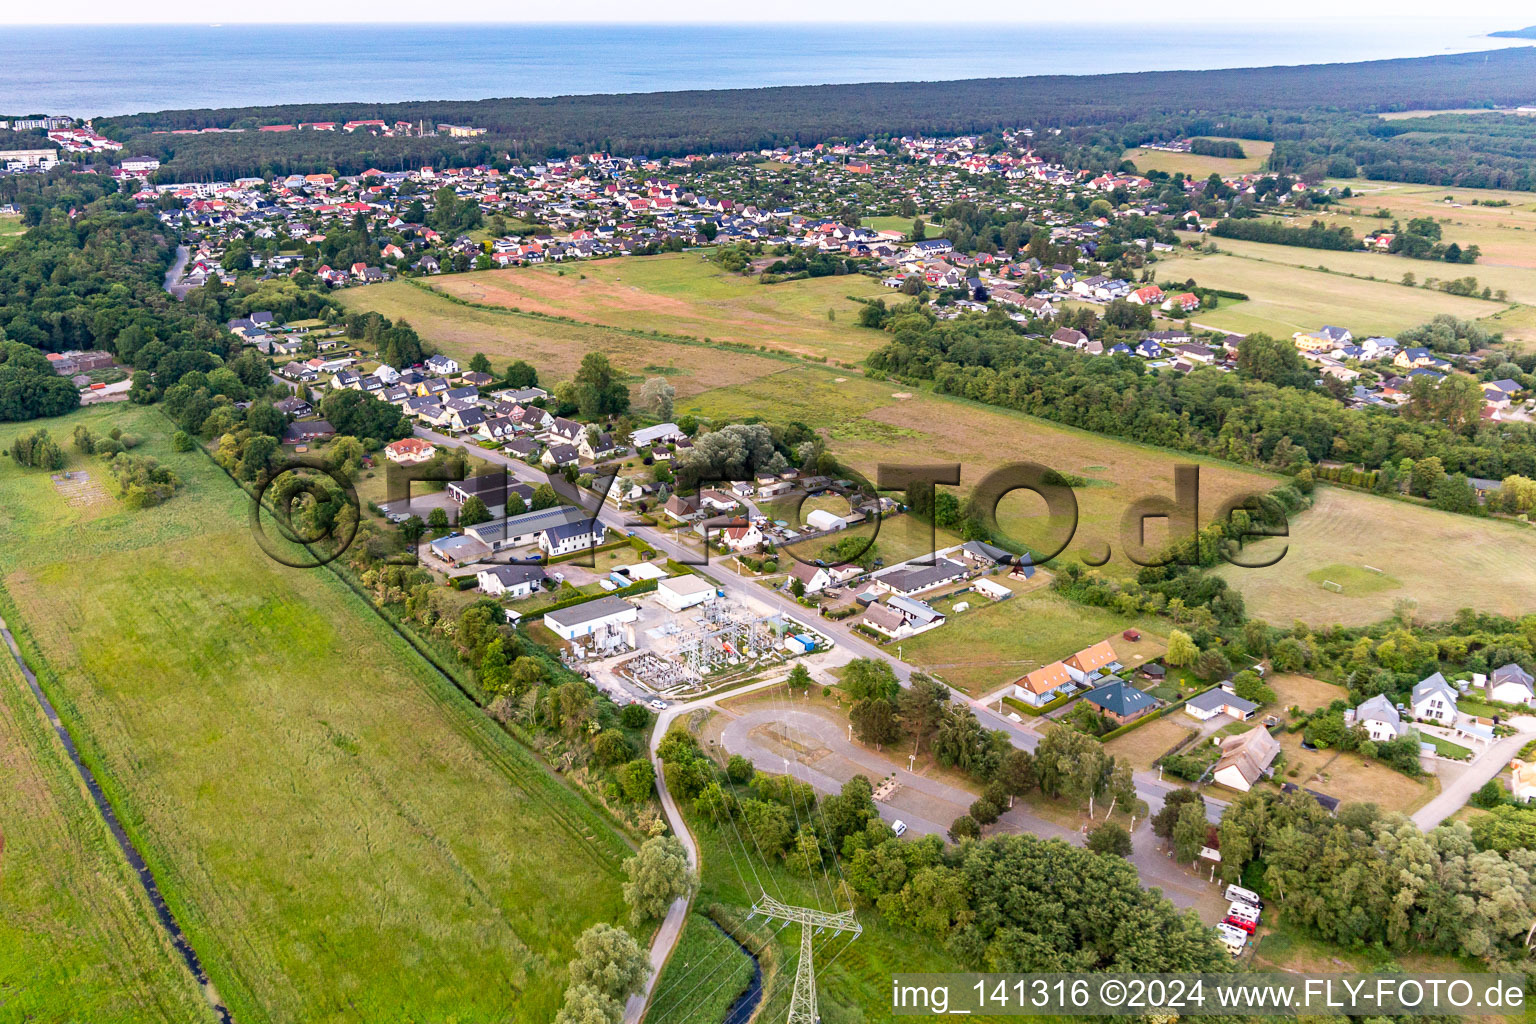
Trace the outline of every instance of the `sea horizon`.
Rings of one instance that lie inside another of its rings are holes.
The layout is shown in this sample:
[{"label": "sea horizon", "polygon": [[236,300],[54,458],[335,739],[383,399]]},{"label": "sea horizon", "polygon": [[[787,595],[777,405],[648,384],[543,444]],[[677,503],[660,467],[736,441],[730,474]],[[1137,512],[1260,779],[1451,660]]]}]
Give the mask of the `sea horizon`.
[{"label": "sea horizon", "polygon": [[474,99],[886,82],[1253,67],[1350,62],[1502,49],[1532,41],[1488,37],[1490,31],[1517,27],[1495,19],[1409,18],[1388,25],[1347,19],[1299,27],[1266,21],[1134,24],[1043,23],[867,26],[828,22],[787,25],[400,23],[365,26],[319,23],[264,25],[9,26],[0,36],[0,116],[51,113],[98,117],[177,109],[312,103]]}]

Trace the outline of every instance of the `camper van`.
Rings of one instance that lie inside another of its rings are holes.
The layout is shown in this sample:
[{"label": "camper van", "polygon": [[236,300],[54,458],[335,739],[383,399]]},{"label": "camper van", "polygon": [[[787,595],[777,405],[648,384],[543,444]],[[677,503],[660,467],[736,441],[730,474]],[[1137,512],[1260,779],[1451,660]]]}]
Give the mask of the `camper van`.
[{"label": "camper van", "polygon": [[1232,903],[1245,903],[1262,910],[1263,902],[1257,893],[1237,885],[1233,884],[1228,886],[1225,892],[1225,898]]},{"label": "camper van", "polygon": [[1228,917],[1247,923],[1258,925],[1260,918],[1260,912],[1258,908],[1250,904],[1239,901],[1233,901],[1230,906]]},{"label": "camper van", "polygon": [[1216,929],[1218,937],[1234,957],[1241,955],[1246,945],[1248,937],[1246,933],[1241,930],[1225,924],[1217,924]]}]

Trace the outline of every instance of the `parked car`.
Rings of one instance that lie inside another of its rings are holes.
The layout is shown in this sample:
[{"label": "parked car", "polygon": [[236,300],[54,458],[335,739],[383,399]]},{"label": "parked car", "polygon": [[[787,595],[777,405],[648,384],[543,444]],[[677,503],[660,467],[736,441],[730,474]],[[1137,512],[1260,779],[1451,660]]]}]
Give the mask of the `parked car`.
[{"label": "parked car", "polygon": [[654,699],[648,702],[648,706],[654,710],[658,711],[665,710],[668,706],[666,702],[658,699]]},{"label": "parked car", "polygon": [[893,822],[892,829],[895,835],[899,837],[904,835],[908,828],[905,822],[898,819]]}]

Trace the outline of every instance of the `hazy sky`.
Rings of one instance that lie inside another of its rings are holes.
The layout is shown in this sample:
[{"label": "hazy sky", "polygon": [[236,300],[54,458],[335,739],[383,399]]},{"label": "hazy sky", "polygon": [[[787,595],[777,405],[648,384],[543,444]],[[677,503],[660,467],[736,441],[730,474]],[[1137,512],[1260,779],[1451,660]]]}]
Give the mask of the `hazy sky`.
[{"label": "hazy sky", "polygon": [[[462,13],[420,0],[375,0],[349,7],[317,4],[310,0],[262,0],[259,4],[213,6],[181,0],[135,6],[116,0],[68,0],[39,4],[10,0],[0,5],[0,24],[242,23],[349,22],[343,12],[357,12],[355,23],[402,22],[529,22],[660,23],[761,22],[763,9],[754,5],[722,3],[717,0],[679,0],[667,5],[638,5],[617,0],[589,0],[581,4],[468,4]],[[775,22],[933,22],[940,9],[945,20],[1001,22],[1146,21],[1155,17],[1150,8],[1097,8],[1041,3],[1025,5],[967,4],[938,8],[925,0],[783,0],[774,6]],[[1426,0],[1292,0],[1284,5],[1260,4],[1245,9],[1226,0],[1186,0],[1165,12],[1181,22],[1250,20],[1300,22],[1312,19],[1350,19],[1422,17],[1446,18],[1446,6]],[[1467,20],[1469,30],[1487,29],[1492,21],[1518,28],[1536,21],[1536,11],[1528,0],[1480,0],[1455,6],[1453,16]]]}]

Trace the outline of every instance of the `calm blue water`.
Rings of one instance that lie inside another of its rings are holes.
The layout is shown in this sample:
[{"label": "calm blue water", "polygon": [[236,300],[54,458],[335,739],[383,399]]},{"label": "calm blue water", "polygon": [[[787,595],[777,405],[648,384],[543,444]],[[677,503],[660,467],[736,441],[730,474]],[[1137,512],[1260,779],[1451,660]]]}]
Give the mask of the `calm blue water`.
[{"label": "calm blue water", "polygon": [[1490,49],[1522,41],[1487,39],[1482,33],[1510,25],[1462,18],[1287,24],[1110,25],[772,26],[385,25],[7,27],[0,31],[0,114],[61,113],[89,116],[184,108],[322,101],[395,101],[914,80],[1326,63]]}]

